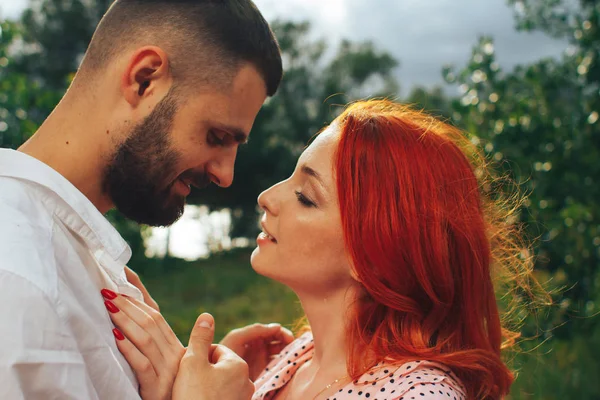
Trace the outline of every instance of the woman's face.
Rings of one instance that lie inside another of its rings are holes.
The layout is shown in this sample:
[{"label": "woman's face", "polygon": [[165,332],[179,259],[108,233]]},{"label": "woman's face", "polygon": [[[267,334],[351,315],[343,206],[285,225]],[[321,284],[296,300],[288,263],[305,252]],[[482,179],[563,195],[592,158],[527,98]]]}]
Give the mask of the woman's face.
[{"label": "woman's face", "polygon": [[302,154],[291,177],[277,184],[260,194],[258,203],[265,213],[261,220],[262,232],[257,239],[257,247],[252,254],[251,261],[253,268],[259,273],[288,285],[292,290],[319,294],[349,287],[353,281],[350,274],[349,260],[345,251],[333,165],[333,157],[338,144],[338,128],[333,124],[322,132]]}]

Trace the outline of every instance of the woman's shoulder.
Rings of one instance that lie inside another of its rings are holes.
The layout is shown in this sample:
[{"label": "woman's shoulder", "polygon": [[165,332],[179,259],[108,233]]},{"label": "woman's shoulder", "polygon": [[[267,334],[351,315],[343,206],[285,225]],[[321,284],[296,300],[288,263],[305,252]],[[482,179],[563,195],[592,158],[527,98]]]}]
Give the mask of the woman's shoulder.
[{"label": "woman's shoulder", "polygon": [[399,365],[388,362],[383,362],[354,382],[355,389],[366,397],[375,398],[384,398],[394,400],[408,400],[413,399],[438,400],[442,399],[449,400],[465,400],[466,396],[464,388],[457,376],[449,369],[441,364],[423,360],[418,360]]},{"label": "woman's shoulder", "polygon": [[308,332],[295,339],[288,345],[269,363],[265,369],[259,376],[255,382],[257,393],[263,395],[252,398],[261,398],[269,391],[275,390],[287,383],[301,365],[312,358],[312,352],[314,348],[312,333]]},{"label": "woman's shoulder", "polygon": [[287,361],[291,361],[296,360],[301,357],[312,351],[314,347],[313,337],[311,332],[306,332],[294,340],[284,348],[280,352],[278,355],[276,355],[267,368],[270,366],[274,366],[278,364],[288,364]]}]

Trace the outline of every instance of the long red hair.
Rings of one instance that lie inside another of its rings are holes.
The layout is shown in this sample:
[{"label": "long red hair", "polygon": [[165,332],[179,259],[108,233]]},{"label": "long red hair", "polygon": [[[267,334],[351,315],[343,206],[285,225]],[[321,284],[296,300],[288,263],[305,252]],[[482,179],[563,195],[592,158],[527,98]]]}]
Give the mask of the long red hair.
[{"label": "long red hair", "polygon": [[[351,346],[348,367],[354,380],[365,371],[365,354],[371,355],[374,363],[384,359],[402,362],[421,359],[442,363],[453,371],[466,387],[468,398],[498,399],[508,393],[514,377],[501,358],[501,347],[511,344],[518,335],[503,329],[493,283],[494,277],[531,274],[531,262],[523,253],[506,218],[508,211],[486,193],[486,171],[485,158],[460,130],[419,111],[389,101],[374,100],[353,103],[336,120],[341,132],[334,165],[345,242],[358,280],[361,284],[361,292],[352,310],[347,339]],[[496,274],[493,267],[503,270],[504,274]]]}]

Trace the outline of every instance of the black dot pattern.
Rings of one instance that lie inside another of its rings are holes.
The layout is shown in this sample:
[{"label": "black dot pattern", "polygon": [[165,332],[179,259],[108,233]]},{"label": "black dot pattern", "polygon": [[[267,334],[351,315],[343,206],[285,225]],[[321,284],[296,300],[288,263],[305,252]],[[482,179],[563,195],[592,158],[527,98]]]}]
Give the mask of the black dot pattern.
[{"label": "black dot pattern", "polygon": [[[333,387],[319,396],[318,400],[362,400],[366,399],[375,400],[466,400],[464,388],[456,376],[443,365],[425,360],[418,360],[399,365],[384,361],[381,362],[354,382],[349,383],[342,387]],[[288,383],[298,368],[312,358],[314,351],[312,335],[309,331],[287,346],[267,367],[255,383],[256,390],[252,400],[269,400]]]}]

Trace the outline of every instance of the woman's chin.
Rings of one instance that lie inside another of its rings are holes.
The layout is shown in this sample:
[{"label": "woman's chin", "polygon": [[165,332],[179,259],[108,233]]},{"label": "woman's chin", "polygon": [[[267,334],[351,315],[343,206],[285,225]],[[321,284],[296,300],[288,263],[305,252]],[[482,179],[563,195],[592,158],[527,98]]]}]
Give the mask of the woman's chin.
[{"label": "woman's chin", "polygon": [[260,248],[256,247],[251,255],[250,262],[252,267],[254,271],[260,275],[264,276],[268,278],[278,280],[274,278],[274,272],[276,272],[277,267],[274,263],[267,259],[266,254],[262,253]]},{"label": "woman's chin", "polygon": [[264,257],[260,254],[260,248],[256,247],[253,251],[251,255],[250,261],[251,265],[255,272],[256,272],[261,275],[266,275],[262,272],[265,266],[263,266],[264,262],[264,260],[260,259]]}]

